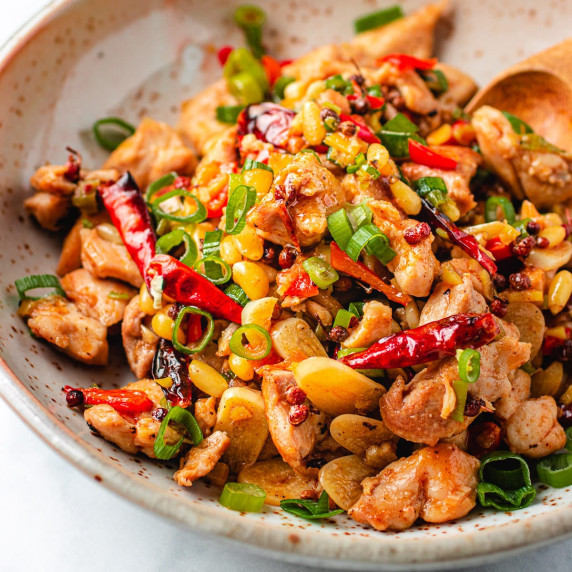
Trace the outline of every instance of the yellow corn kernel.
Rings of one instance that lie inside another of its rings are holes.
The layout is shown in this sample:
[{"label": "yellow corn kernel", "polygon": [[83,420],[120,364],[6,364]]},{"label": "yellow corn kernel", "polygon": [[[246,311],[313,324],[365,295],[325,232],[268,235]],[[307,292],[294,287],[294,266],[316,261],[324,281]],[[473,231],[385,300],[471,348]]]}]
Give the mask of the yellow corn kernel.
[{"label": "yellow corn kernel", "polygon": [[327,134],[324,142],[334,149],[334,158],[339,164],[345,167],[355,161],[355,157],[361,152],[365,152],[367,149],[367,143],[356,137],[348,137],[337,132]]},{"label": "yellow corn kernel", "polygon": [[257,197],[260,199],[264,197],[270,190],[274,177],[273,173],[265,169],[250,169],[243,173],[245,184],[253,187],[256,189]]},{"label": "yellow corn kernel", "polygon": [[257,233],[254,227],[247,225],[239,234],[234,236],[234,242],[237,249],[245,258],[252,260],[258,260],[263,257],[264,249],[264,241]]},{"label": "yellow corn kernel", "polygon": [[549,226],[540,232],[538,236],[544,238],[546,238],[549,242],[549,247],[553,247],[556,246],[564,241],[566,237],[566,231],[563,225],[557,226]]},{"label": "yellow corn kernel", "polygon": [[562,219],[558,213],[554,212],[550,212],[543,215],[542,214],[542,218],[546,227],[553,226],[561,226],[563,223]]},{"label": "yellow corn kernel", "polygon": [[304,98],[310,100],[316,99],[325,89],[325,81],[321,80],[318,80],[311,83],[308,87],[305,94]]},{"label": "yellow corn kernel", "polygon": [[235,240],[235,236],[231,235],[227,235],[221,240],[220,247],[220,256],[222,260],[231,266],[238,262],[242,260],[242,256],[236,245]]},{"label": "yellow corn kernel", "polygon": [[469,123],[458,123],[452,127],[452,134],[454,138],[459,144],[464,145],[469,145],[473,142],[476,137],[475,131],[473,126]]},{"label": "yellow corn kernel", "polygon": [[560,396],[559,401],[560,403],[566,406],[569,406],[572,402],[572,385],[566,389],[566,391]]},{"label": "yellow corn kernel", "polygon": [[253,379],[254,375],[254,371],[253,367],[250,362],[250,361],[235,354],[231,353],[228,360],[230,369],[236,376],[245,381]]},{"label": "yellow corn kernel", "polygon": [[427,143],[431,146],[442,145],[446,144],[452,137],[452,128],[450,124],[444,124],[429,134],[426,139]]},{"label": "yellow corn kernel", "polygon": [[415,215],[419,213],[421,209],[421,200],[418,194],[412,190],[409,186],[399,179],[395,177],[390,180],[390,187],[395,200],[399,207],[408,215]]},{"label": "yellow corn kernel", "polygon": [[320,115],[321,110],[319,105],[313,101],[307,101],[303,106],[302,110],[303,116],[303,136],[310,145],[320,145],[326,136],[326,130],[322,122]]},{"label": "yellow corn kernel", "polygon": [[298,100],[303,97],[306,90],[306,84],[301,81],[296,81],[287,85],[284,91],[285,98],[293,100]]},{"label": "yellow corn kernel", "polygon": [[548,295],[548,307],[553,315],[559,313],[566,305],[572,294],[572,273],[567,270],[562,270],[555,275],[550,284]]},{"label": "yellow corn kernel", "polygon": [[455,285],[459,285],[463,283],[462,279],[453,267],[450,262],[445,262],[442,266],[442,281],[453,286]]},{"label": "yellow corn kernel", "polygon": [[256,300],[266,296],[269,289],[269,282],[265,272],[255,262],[244,261],[236,263],[232,269],[233,281],[242,288],[250,300]]},{"label": "yellow corn kernel", "polygon": [[[156,335],[162,338],[171,340],[173,336],[174,320],[168,316],[167,312],[168,312],[171,306],[169,305],[160,310],[153,316],[151,324],[152,328]],[[185,344],[185,335],[181,328],[179,328],[177,338],[181,344]]]},{"label": "yellow corn kernel", "polygon": [[549,336],[564,340],[568,339],[566,328],[565,326],[556,326],[558,327],[549,328],[546,330],[545,335],[547,337]]},{"label": "yellow corn kernel", "polygon": [[290,131],[289,131],[291,135],[302,135],[303,131],[303,113],[297,113],[293,119],[290,127]]},{"label": "yellow corn kernel", "polygon": [[153,298],[151,296],[148,291],[147,287],[144,283],[140,289],[139,304],[141,311],[148,315],[154,315],[159,311],[154,306]]},{"label": "yellow corn kernel", "polygon": [[210,365],[198,360],[192,360],[188,369],[190,378],[192,382],[198,389],[211,396],[219,398],[228,387],[228,383],[224,377]]},{"label": "yellow corn kernel", "polygon": [[389,153],[383,145],[376,143],[369,145],[367,152],[367,161],[373,163],[375,168],[379,170],[384,168],[387,164],[389,160]]}]

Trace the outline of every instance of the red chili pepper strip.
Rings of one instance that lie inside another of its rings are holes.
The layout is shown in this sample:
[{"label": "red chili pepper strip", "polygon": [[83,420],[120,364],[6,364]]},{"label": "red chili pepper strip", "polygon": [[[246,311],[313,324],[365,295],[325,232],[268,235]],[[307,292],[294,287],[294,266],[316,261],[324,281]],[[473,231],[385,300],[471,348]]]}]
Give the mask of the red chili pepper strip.
[{"label": "red chili pepper strip", "polygon": [[73,390],[83,393],[83,405],[92,405],[107,404],[114,408],[118,413],[133,416],[153,409],[154,404],[144,392],[134,390],[118,389],[106,390],[95,388],[76,389],[66,385],[64,388],[66,394]]},{"label": "red chili pepper strip", "polygon": [[278,78],[281,76],[282,72],[280,63],[274,58],[268,55],[263,55],[260,61],[263,66],[270,86],[272,87]]},{"label": "red chili pepper strip", "polygon": [[498,449],[500,445],[502,430],[498,425],[490,421],[471,425],[468,430],[469,435],[468,440],[468,450],[473,456],[481,457]]},{"label": "red chili pepper strip", "polygon": [[425,199],[421,198],[422,208],[417,218],[429,224],[433,229],[440,228],[446,232],[452,243],[458,246],[469,255],[474,258],[493,276],[497,271],[497,267],[494,261],[481,249],[479,244],[475,237],[466,233],[457,227],[445,214],[441,212]]},{"label": "red chili pepper strip", "polygon": [[151,288],[151,280],[157,276],[164,278],[163,293],[181,304],[196,306],[218,317],[240,324],[241,320],[242,307],[226,295],[207,279],[173,257],[163,254],[157,254],[150,263],[145,278],[147,286]]},{"label": "red chili pepper strip", "polygon": [[221,192],[217,195],[208,203],[207,208],[207,216],[209,219],[213,218],[217,218],[221,217],[223,213],[223,209],[228,203],[229,196],[228,195],[228,185],[223,188]]},{"label": "red chili pepper strip", "polygon": [[408,142],[410,158],[415,163],[432,168],[447,170],[455,170],[457,166],[457,161],[449,157],[440,154],[412,139],[409,139]]},{"label": "red chili pepper strip", "polygon": [[356,115],[352,115],[340,114],[340,120],[343,122],[348,121],[354,124],[358,127],[358,137],[364,141],[371,144],[374,143],[380,143],[380,140],[374,133],[361,117]]},{"label": "red chili pepper strip", "polygon": [[284,295],[287,296],[292,296],[302,298],[308,298],[319,294],[319,289],[317,285],[313,283],[308,273],[302,270],[300,272],[293,282],[286,291]]},{"label": "red chili pepper strip", "polygon": [[430,70],[434,68],[437,63],[437,58],[423,59],[418,58],[405,54],[390,54],[376,60],[378,65],[383,63],[388,62],[397,67],[401,71],[406,71],[415,69],[420,70]]},{"label": "red chili pepper strip", "polygon": [[484,314],[459,314],[425,324],[416,328],[390,335],[376,342],[365,351],[345,356],[340,361],[353,368],[359,369],[378,368],[382,369],[407,367],[425,363],[448,356],[454,356],[457,349],[477,348],[493,340],[501,330],[491,312]]},{"label": "red chili pepper strip", "polygon": [[485,247],[494,257],[495,261],[503,260],[512,257],[513,255],[510,245],[505,245],[499,237],[495,237],[487,241]]},{"label": "red chili pepper strip", "polygon": [[142,276],[145,277],[145,271],[149,263],[155,254],[156,237],[147,207],[136,183],[128,171],[112,185],[99,187],[99,192],[105,207],[109,213],[113,224],[117,228],[124,243],[131,257],[136,264]]},{"label": "red chili pepper strip", "polygon": [[402,292],[392,285],[386,283],[372,271],[363,264],[358,262],[355,262],[333,241],[330,246],[332,267],[353,277],[365,283],[384,294],[390,300],[405,306],[412,300],[406,293]]}]

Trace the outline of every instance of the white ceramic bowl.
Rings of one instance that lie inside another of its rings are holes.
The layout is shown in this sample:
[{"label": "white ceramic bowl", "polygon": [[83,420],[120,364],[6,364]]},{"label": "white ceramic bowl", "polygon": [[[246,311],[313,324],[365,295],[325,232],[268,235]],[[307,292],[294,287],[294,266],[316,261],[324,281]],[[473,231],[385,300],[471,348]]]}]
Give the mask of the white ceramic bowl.
[{"label": "white ceramic bowl", "polygon": [[[0,346],[3,360],[0,378],[0,394],[45,441],[83,471],[121,495],[195,531],[231,539],[248,548],[272,551],[273,555],[294,561],[365,570],[423,567],[445,568],[461,561],[480,561],[562,537],[572,531],[572,490],[541,490],[533,506],[512,514],[476,511],[457,523],[417,526],[403,533],[380,533],[340,516],[333,523],[309,523],[268,507],[262,513],[245,515],[226,510],[217,503],[216,492],[198,484],[184,491],[172,481],[173,463],[160,464],[147,459],[126,455],[110,444],[92,435],[80,414],[67,408],[61,389],[67,382],[84,386],[97,381],[108,387],[121,385],[132,378],[117,356],[106,369],[86,369],[30,337],[15,313],[17,305],[13,280],[26,274],[54,272],[61,240],[39,230],[24,214],[21,200],[29,192],[28,177],[41,164],[66,160],[65,145],[81,150],[86,166],[96,167],[105,159],[87,134],[95,119],[115,113],[133,122],[146,114],[175,124],[180,102],[220,74],[215,48],[225,44],[238,45],[242,38],[231,21],[235,1],[163,0],[55,0],[0,51],[0,293]],[[572,4],[565,0],[542,3],[532,0],[457,0],[454,23],[441,27],[440,54],[444,60],[472,73],[482,83],[511,63],[567,37],[572,16]],[[350,38],[352,18],[376,8],[369,0],[311,2],[259,1],[269,15],[267,38],[279,57],[296,57],[312,46]],[[406,11],[421,5],[421,1],[405,1]]]}]

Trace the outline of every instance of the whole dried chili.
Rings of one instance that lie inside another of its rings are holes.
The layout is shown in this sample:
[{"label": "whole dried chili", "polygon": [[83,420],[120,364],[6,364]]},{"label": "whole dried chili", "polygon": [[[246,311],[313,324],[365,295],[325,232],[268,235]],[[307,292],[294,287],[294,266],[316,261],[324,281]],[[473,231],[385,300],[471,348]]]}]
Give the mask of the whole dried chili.
[{"label": "whole dried chili", "polygon": [[110,215],[112,222],[118,230],[125,245],[131,257],[136,264],[142,276],[145,277],[146,268],[155,254],[156,237],[148,210],[143,197],[135,181],[128,171],[114,183],[108,186],[100,186],[99,192],[105,206]]},{"label": "whole dried chili", "polygon": [[490,312],[483,314],[459,314],[425,324],[416,328],[393,334],[382,339],[375,343],[365,351],[344,356],[341,361],[352,368],[361,369],[378,369],[401,368],[426,363],[447,356],[454,356],[457,349],[477,348],[493,340],[500,331],[499,327],[494,317]]},{"label": "whole dried chili", "polygon": [[83,396],[83,405],[92,405],[107,404],[114,408],[118,413],[133,416],[153,409],[154,404],[145,393],[137,390],[117,389],[107,390],[96,388],[74,388],[70,386],[65,386],[64,391],[68,394],[75,392],[80,392]]},{"label": "whole dried chili", "polygon": [[237,323],[241,323],[242,307],[226,295],[207,279],[176,259],[168,255],[160,254],[154,257],[149,264],[145,277],[148,288],[151,288],[151,281],[156,277],[161,277],[163,281],[162,291],[168,296],[181,304],[186,305],[196,306],[218,317]]},{"label": "whole dried chili", "polygon": [[391,284],[387,284],[378,276],[363,264],[359,262],[355,262],[333,241],[330,246],[331,254],[331,264],[333,268],[349,275],[365,283],[384,294],[387,298],[394,302],[405,305],[411,301],[411,298]]},{"label": "whole dried chili", "polygon": [[169,387],[162,386],[163,392],[172,404],[185,408],[189,406],[192,402],[192,385],[188,373],[188,365],[186,356],[177,351],[168,340],[160,339],[153,361],[151,372],[153,379],[159,379],[170,378],[173,384]]},{"label": "whole dried chili", "polygon": [[421,197],[422,209],[417,217],[426,222],[433,228],[440,228],[446,232],[451,242],[459,247],[465,252],[475,259],[493,276],[497,271],[497,267],[494,261],[481,249],[477,240],[475,237],[466,233],[457,227],[445,214],[441,212],[428,201]]}]

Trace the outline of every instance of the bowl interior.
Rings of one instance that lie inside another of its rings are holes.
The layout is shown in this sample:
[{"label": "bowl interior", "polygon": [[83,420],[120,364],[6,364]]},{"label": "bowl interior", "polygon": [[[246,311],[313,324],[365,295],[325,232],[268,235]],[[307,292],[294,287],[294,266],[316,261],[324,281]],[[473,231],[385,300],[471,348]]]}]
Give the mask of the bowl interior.
[{"label": "bowl interior", "polygon": [[[223,44],[239,45],[242,40],[232,21],[233,8],[238,2],[210,0],[208,10],[200,0],[61,0],[18,35],[2,53],[0,65],[0,213],[0,351],[8,371],[0,379],[0,392],[53,446],[94,477],[133,500],[196,529],[282,552],[292,559],[304,554],[348,568],[351,564],[364,568],[449,562],[542,541],[572,529],[572,517],[566,515],[572,505],[572,490],[541,490],[533,506],[514,514],[475,511],[461,522],[415,527],[403,533],[378,533],[342,516],[331,522],[313,524],[289,516],[270,506],[255,516],[230,512],[216,503],[217,491],[199,483],[184,491],[173,482],[174,463],[163,464],[124,454],[112,445],[92,435],[80,414],[67,408],[61,389],[64,384],[120,386],[133,379],[123,362],[120,337],[112,338],[112,361],[107,368],[84,368],[31,337],[15,313],[17,302],[13,280],[27,274],[54,273],[62,237],[42,232],[24,213],[21,200],[29,194],[28,178],[40,164],[65,162],[67,145],[82,152],[85,166],[97,168],[105,158],[88,133],[95,119],[115,114],[135,123],[146,114],[176,125],[180,103],[220,74],[215,52]],[[572,5],[564,0],[540,6],[535,0],[508,0],[504,2],[457,0],[455,17],[439,26],[439,56],[473,75],[481,84],[512,63],[567,37]],[[314,46],[350,38],[353,18],[376,7],[370,0],[319,3],[259,1],[269,16],[266,39],[277,57],[296,57]],[[406,1],[405,11],[421,5],[421,1]]]}]

